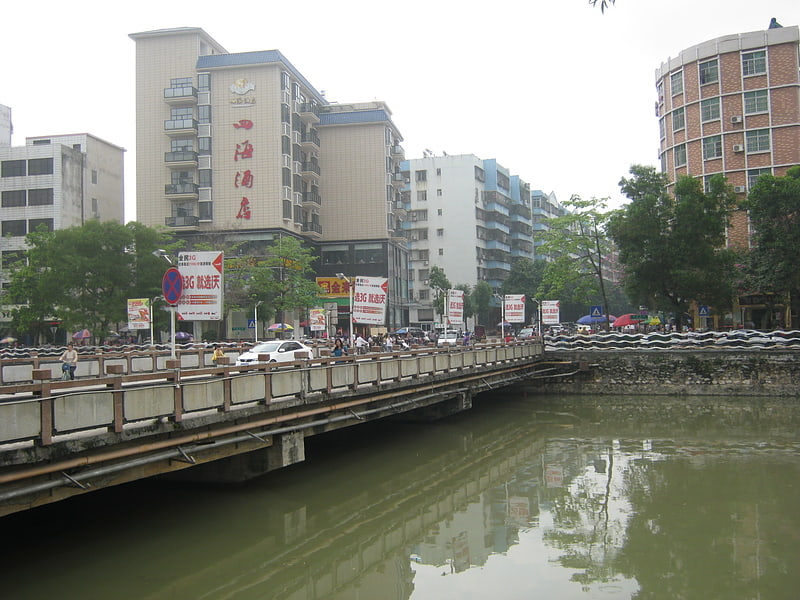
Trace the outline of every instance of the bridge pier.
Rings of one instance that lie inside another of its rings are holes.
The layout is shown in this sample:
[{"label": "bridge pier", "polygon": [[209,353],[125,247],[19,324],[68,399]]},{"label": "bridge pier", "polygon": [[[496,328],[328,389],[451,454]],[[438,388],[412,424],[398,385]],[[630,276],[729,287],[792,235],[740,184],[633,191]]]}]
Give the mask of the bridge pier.
[{"label": "bridge pier", "polygon": [[399,418],[408,421],[418,421],[423,422],[439,420],[472,408],[473,391],[460,391],[453,396],[444,400],[399,416]]}]

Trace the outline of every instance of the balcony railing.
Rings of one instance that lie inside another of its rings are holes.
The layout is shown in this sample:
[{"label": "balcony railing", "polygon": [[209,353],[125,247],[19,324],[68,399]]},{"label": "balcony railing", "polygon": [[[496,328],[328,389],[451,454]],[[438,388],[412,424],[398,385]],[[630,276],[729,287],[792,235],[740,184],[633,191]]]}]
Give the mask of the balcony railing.
[{"label": "balcony railing", "polygon": [[191,151],[173,151],[171,152],[166,152],[164,158],[165,162],[169,163],[178,162],[198,162],[198,153]]},{"label": "balcony railing", "polygon": [[296,110],[301,117],[307,120],[309,119],[318,122],[319,120],[319,109],[318,105],[314,103],[309,103],[307,102],[298,104]]},{"label": "balcony railing", "polygon": [[164,127],[165,131],[197,130],[198,122],[196,119],[175,119],[171,120],[164,121]]},{"label": "balcony railing", "polygon": [[169,227],[195,227],[199,226],[200,217],[194,216],[171,216],[165,218],[165,225]]},{"label": "balcony railing", "polygon": [[322,235],[322,226],[318,223],[311,222],[307,222],[302,224],[302,232],[313,232]]},{"label": "balcony railing", "polygon": [[305,203],[312,203],[317,205],[321,205],[321,197],[318,193],[314,192],[303,192],[302,197],[302,201]]},{"label": "balcony railing", "polygon": [[194,183],[178,183],[176,184],[165,184],[165,195],[198,195],[198,185]]},{"label": "balcony railing", "polygon": [[164,89],[164,98],[166,101],[175,100],[196,100],[198,92],[196,88],[189,86],[184,86],[180,87],[172,87]]},{"label": "balcony railing", "polygon": [[303,162],[302,164],[301,171],[306,173],[310,172],[320,176],[320,168],[317,163],[309,162]]},{"label": "balcony railing", "polygon": [[320,147],[320,139],[315,132],[307,132],[302,135],[301,140],[301,144],[306,145],[315,145],[316,147]]}]

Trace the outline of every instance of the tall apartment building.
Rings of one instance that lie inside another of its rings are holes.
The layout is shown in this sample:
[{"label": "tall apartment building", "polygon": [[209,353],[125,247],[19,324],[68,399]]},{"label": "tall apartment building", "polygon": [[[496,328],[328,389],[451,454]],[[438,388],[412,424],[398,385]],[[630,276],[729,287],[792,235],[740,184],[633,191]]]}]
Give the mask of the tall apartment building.
[{"label": "tall apartment building", "polygon": [[[661,168],[673,182],[682,174],[706,178],[721,173],[725,175],[738,194],[746,194],[760,174],[784,175],[789,167],[800,163],[800,74],[798,60],[799,43],[798,26],[792,26],[724,36],[691,47],[663,63],[655,74],[657,93],[656,111],[659,118]],[[728,243],[741,247],[749,246],[746,214],[740,213],[735,216]]]},{"label": "tall apartment building", "polygon": [[[399,326],[407,321],[407,254],[399,223],[403,211],[397,200],[402,181],[397,171],[403,157],[402,138],[385,103],[331,104],[278,50],[229,53],[200,28],[175,28],[130,34],[136,43],[137,219],[150,227],[167,227],[190,243],[244,243],[244,251],[258,253],[259,248],[281,235],[291,235],[313,243],[321,253],[319,275],[376,275],[390,278],[388,326]],[[340,323],[347,324],[347,298],[343,299]]]},{"label": "tall apartment building", "polygon": [[480,281],[486,281],[494,288],[499,287],[510,271],[513,260],[520,257],[533,258],[531,198],[530,185],[492,159],[483,160],[473,155],[438,156],[428,155],[423,158],[404,161],[401,168],[409,182],[401,194],[406,207],[407,217],[404,227],[409,242],[411,303],[410,319],[412,324],[429,327],[439,319],[433,308],[434,290],[428,285],[431,266],[441,267],[453,285],[464,284],[474,286]]},{"label": "tall apartment building", "polygon": [[28,137],[24,147],[0,146],[0,217],[2,233],[0,248],[3,268],[24,257],[25,235],[43,225],[50,231],[82,225],[88,219],[124,223],[124,149],[86,133],[69,135]]}]

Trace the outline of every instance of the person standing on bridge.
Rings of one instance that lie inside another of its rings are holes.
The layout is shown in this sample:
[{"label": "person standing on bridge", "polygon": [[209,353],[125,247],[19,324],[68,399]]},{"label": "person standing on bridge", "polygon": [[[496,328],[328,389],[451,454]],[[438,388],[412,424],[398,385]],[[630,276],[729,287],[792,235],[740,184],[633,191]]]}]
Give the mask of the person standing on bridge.
[{"label": "person standing on bridge", "polygon": [[77,366],[78,358],[78,354],[74,347],[73,343],[69,341],[67,347],[61,355],[59,360],[61,360],[63,364],[67,366],[71,380],[75,380],[75,373]]}]

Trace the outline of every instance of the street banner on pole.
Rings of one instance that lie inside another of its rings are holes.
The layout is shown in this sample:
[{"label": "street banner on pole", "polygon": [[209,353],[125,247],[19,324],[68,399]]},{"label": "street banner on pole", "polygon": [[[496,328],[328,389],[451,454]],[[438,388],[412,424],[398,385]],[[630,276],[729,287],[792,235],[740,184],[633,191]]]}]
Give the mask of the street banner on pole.
[{"label": "street banner on pole", "polygon": [[309,326],[311,331],[325,331],[326,327],[326,308],[314,308],[309,310]]},{"label": "street banner on pole", "polygon": [[388,279],[379,277],[366,277],[356,276],[355,281],[353,303],[353,323],[365,324],[384,325],[386,318],[386,306],[388,291]]},{"label": "street banner on pole", "polygon": [[181,320],[195,321],[221,320],[223,303],[223,271],[224,253],[216,251],[202,251],[200,252],[180,252],[178,258],[178,265],[183,281],[183,293],[177,305],[179,316]]},{"label": "street banner on pole", "polygon": [[505,320],[510,323],[525,323],[525,295],[504,295],[505,311]]},{"label": "street banner on pole", "polygon": [[141,299],[127,299],[128,329],[131,330],[148,329],[151,318],[150,298],[143,298]]},{"label": "street banner on pole", "polygon": [[463,324],[464,294],[464,290],[453,289],[449,289],[447,297],[446,313],[449,325],[459,325]]},{"label": "street banner on pole", "polygon": [[560,301],[545,301],[547,300],[541,302],[542,318],[542,324],[547,325],[556,325],[560,323]]}]

